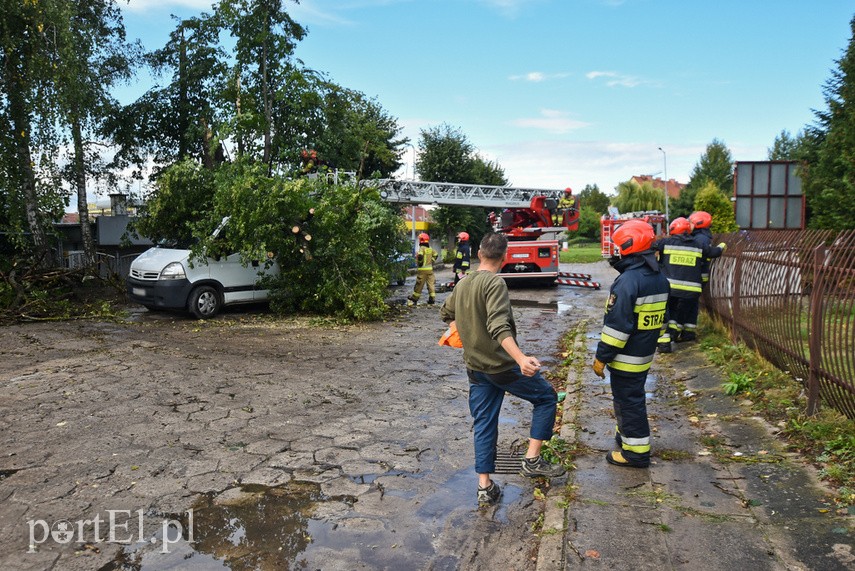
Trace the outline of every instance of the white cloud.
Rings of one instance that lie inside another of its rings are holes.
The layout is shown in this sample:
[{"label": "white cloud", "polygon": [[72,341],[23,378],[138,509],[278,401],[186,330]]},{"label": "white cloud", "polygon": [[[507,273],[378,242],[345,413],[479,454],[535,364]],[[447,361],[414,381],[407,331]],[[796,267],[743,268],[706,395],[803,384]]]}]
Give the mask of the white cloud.
[{"label": "white cloud", "polygon": [[585,122],[573,119],[569,117],[569,113],[561,111],[549,109],[542,109],[540,113],[541,117],[527,118],[521,118],[513,120],[512,124],[519,127],[539,129],[554,133],[560,134],[589,126],[590,124]]},{"label": "white cloud", "polygon": [[[574,190],[580,190],[588,184],[597,184],[604,193],[611,194],[617,185],[635,175],[650,174],[662,169],[662,155],[655,142],[522,140],[488,147],[478,150],[499,163],[514,186],[550,189],[560,189],[570,185]],[[688,182],[689,173],[706,148],[702,145],[668,148],[668,177],[683,182]]]},{"label": "white cloud", "polygon": [[606,85],[610,87],[636,87],[640,85],[654,85],[654,82],[634,76],[621,74],[609,71],[591,71],[586,74],[586,78],[592,80],[601,79],[605,79]]},{"label": "white cloud", "polygon": [[549,74],[538,71],[533,71],[528,73],[509,76],[509,80],[515,81],[540,82],[568,77],[570,74],[565,72],[561,72]]}]

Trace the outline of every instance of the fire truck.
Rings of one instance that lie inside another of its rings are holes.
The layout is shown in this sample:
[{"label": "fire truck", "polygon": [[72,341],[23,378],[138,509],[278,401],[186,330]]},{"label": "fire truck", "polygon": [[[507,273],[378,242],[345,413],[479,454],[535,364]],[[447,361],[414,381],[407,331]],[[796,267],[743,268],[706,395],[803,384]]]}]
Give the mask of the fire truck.
[{"label": "fire truck", "polygon": [[658,211],[640,211],[622,214],[611,214],[603,215],[600,222],[601,228],[601,250],[603,258],[609,258],[615,255],[616,248],[611,239],[613,233],[621,224],[630,220],[642,220],[652,225],[656,236],[667,233],[667,220],[664,214]]},{"label": "fire truck", "polygon": [[[489,219],[495,231],[506,234],[509,241],[505,264],[498,274],[507,280],[532,281],[546,285],[564,283],[563,278],[591,278],[587,274],[566,274],[559,271],[559,247],[557,235],[567,230],[578,229],[579,209],[576,201],[571,208],[559,208],[559,201],[564,194],[564,190],[550,190],[512,187],[383,179],[378,182],[382,199],[390,202],[404,204],[424,204],[442,206],[478,206],[493,209]],[[564,285],[581,285],[585,287],[600,287],[592,281],[590,285],[569,282]]]}]

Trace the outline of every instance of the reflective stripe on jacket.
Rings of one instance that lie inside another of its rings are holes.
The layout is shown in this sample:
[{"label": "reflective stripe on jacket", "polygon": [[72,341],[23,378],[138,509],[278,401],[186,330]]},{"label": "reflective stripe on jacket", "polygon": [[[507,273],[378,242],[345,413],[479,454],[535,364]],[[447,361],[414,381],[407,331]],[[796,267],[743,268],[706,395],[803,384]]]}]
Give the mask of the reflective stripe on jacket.
[{"label": "reflective stripe on jacket", "polygon": [[417,255],[417,270],[422,271],[432,271],[432,264],[437,259],[438,255],[433,249],[428,246],[421,246]]},{"label": "reflective stripe on jacket", "polygon": [[689,298],[700,296],[702,289],[702,268],[706,258],[720,256],[721,250],[717,247],[705,246],[702,241],[688,234],[678,234],[659,240],[653,245],[653,249],[660,252],[659,263],[670,284],[672,297]]},{"label": "reflective stripe on jacket", "polygon": [[621,273],[612,285],[606,309],[601,336],[596,353],[597,359],[607,364],[609,368],[629,374],[646,374],[652,363],[660,331],[663,324],[669,292],[668,280],[659,270],[652,253],[644,255],[633,255],[619,261],[615,266]]}]

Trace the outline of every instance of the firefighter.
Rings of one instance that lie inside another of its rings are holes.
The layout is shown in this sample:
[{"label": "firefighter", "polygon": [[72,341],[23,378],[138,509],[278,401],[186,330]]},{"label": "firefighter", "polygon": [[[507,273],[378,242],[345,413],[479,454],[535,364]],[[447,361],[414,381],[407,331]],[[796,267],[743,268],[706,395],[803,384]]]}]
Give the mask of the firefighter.
[{"label": "firefighter", "polygon": [[419,249],[416,257],[417,267],[417,277],[413,293],[407,298],[415,306],[421,296],[422,288],[427,285],[429,297],[428,304],[435,304],[435,278],[433,270],[433,264],[439,256],[430,246],[429,242],[430,238],[426,232],[419,235]]},{"label": "firefighter", "polygon": [[457,237],[458,241],[457,249],[453,266],[454,278],[454,286],[470,272],[470,264],[471,250],[469,241],[470,237],[468,233],[464,231],[459,233]]},{"label": "firefighter", "polygon": [[[710,229],[712,218],[710,214],[704,211],[695,211],[688,218],[693,227],[692,235],[698,240],[700,244],[707,246],[711,245],[712,241],[712,234]],[[709,271],[711,263],[709,259],[704,259],[702,263],[702,284],[706,284],[709,280]]]},{"label": "firefighter", "polygon": [[615,438],[621,449],[607,454],[606,459],[609,464],[625,467],[648,468],[650,461],[650,432],[647,414],[644,385],[656,350],[657,339],[664,319],[669,289],[667,278],[661,272],[652,247],[655,237],[653,228],[645,222],[634,220],[621,224],[611,236],[620,256],[612,264],[620,273],[611,286],[605,312],[603,326],[592,368],[599,377],[605,378],[605,366],[609,369],[614,411],[617,424]]},{"label": "firefighter", "polygon": [[681,217],[671,222],[669,229],[671,235],[656,242],[653,247],[659,254],[660,265],[670,284],[670,293],[668,303],[668,316],[666,330],[659,340],[659,348],[661,352],[671,352],[671,341],[682,342],[695,340],[702,283],[701,275],[704,260],[721,256],[725,244],[713,247],[693,236],[691,223],[688,219]]},{"label": "firefighter", "polygon": [[572,189],[568,186],[564,191],[562,197],[559,199],[557,207],[552,216],[553,225],[558,227],[562,223],[565,211],[571,211],[575,210],[576,200],[572,193]]}]

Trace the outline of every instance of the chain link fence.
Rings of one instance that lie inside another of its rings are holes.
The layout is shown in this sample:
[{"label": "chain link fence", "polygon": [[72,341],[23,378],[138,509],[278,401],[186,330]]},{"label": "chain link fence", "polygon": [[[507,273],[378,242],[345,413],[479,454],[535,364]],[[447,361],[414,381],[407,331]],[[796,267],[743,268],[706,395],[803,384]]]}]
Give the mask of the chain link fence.
[{"label": "chain link fence", "polygon": [[724,241],[729,245],[723,256],[714,262],[709,283],[703,294],[704,306],[729,326],[733,335],[758,351],[775,366],[790,373],[807,387],[809,415],[816,412],[820,399],[851,419],[855,419],[855,231],[764,230],[718,235],[713,242]]}]

